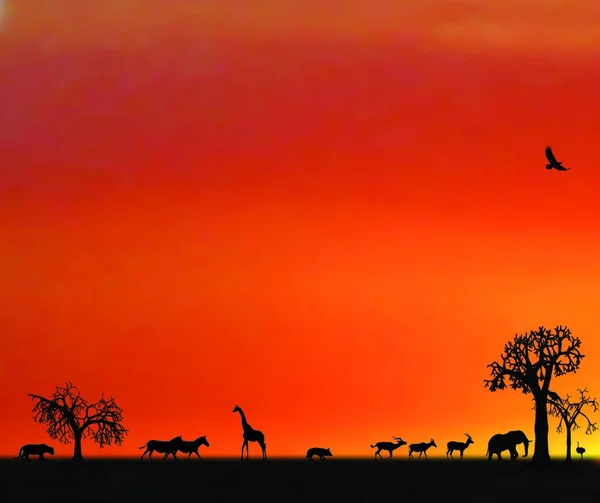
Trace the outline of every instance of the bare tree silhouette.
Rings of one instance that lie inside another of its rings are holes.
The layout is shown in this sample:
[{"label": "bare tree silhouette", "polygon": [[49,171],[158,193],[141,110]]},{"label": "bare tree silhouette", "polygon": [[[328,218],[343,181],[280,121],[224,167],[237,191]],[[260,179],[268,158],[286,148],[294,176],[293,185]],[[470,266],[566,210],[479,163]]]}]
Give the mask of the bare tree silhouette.
[{"label": "bare tree silhouette", "polygon": [[77,387],[68,381],[64,387],[58,386],[51,398],[47,398],[33,394],[28,395],[37,402],[32,411],[34,421],[47,426],[47,432],[50,437],[64,444],[74,441],[74,460],[82,460],[82,439],[90,438],[102,448],[113,444],[120,445],[129,431],[121,424],[123,419],[122,410],[115,402],[113,397],[107,400],[102,396],[98,402],[89,404],[81,396]]},{"label": "bare tree silhouette", "polygon": [[550,462],[548,439],[549,429],[547,403],[550,383],[553,376],[557,377],[577,370],[584,355],[580,353],[581,340],[573,336],[569,328],[557,325],[553,331],[542,326],[535,330],[523,335],[516,335],[513,340],[505,344],[500,363],[495,361],[489,365],[492,378],[483,382],[492,392],[505,389],[507,378],[512,389],[521,391],[525,394],[531,393],[535,402],[535,446],[532,462],[536,464]]},{"label": "bare tree silhouette", "polygon": [[580,427],[576,421],[581,415],[587,422],[585,434],[590,434],[597,430],[596,423],[592,422],[588,416],[583,411],[583,407],[590,407],[594,413],[598,410],[598,404],[596,399],[589,396],[587,388],[582,389],[578,389],[579,397],[577,401],[572,401],[568,393],[563,400],[555,393],[555,397],[549,398],[548,403],[550,405],[549,414],[560,419],[556,431],[560,434],[564,427],[566,434],[566,461],[571,461],[572,431]]}]

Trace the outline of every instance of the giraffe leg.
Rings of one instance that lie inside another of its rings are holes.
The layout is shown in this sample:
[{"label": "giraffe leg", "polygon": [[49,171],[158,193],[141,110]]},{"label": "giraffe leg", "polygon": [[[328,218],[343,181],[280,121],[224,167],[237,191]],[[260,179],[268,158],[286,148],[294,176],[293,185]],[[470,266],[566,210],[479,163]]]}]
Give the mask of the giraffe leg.
[{"label": "giraffe leg", "polygon": [[266,452],[266,443],[265,445],[264,441],[258,441],[259,444],[261,448],[262,452],[262,456],[263,460],[265,460],[267,459]]}]

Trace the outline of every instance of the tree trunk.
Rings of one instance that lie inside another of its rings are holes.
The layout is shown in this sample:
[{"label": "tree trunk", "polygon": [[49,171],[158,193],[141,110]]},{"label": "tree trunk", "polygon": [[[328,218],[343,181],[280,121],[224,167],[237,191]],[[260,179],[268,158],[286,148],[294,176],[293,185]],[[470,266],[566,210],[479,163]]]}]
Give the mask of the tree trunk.
[{"label": "tree trunk", "polygon": [[571,456],[572,434],[570,426],[570,425],[566,424],[565,426],[566,432],[566,461],[569,462],[571,461]]},{"label": "tree trunk", "polygon": [[82,451],[82,431],[75,431],[74,434],[74,451],[73,460],[83,460]]},{"label": "tree trunk", "polygon": [[532,462],[536,463],[547,463],[551,461],[549,453],[549,448],[548,437],[549,429],[547,409],[546,397],[535,397],[536,402],[535,413],[535,423],[534,428],[535,434],[534,453],[532,458]]}]

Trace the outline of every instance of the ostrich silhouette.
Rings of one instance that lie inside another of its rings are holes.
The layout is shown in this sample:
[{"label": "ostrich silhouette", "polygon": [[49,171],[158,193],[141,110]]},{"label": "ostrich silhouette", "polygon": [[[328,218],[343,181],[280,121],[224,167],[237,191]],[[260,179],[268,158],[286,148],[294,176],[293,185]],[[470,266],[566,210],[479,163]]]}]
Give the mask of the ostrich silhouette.
[{"label": "ostrich silhouette", "polygon": [[579,442],[578,440],[577,445],[576,451],[579,455],[580,453],[581,460],[583,460],[583,454],[584,454],[586,450],[584,447],[580,447]]}]

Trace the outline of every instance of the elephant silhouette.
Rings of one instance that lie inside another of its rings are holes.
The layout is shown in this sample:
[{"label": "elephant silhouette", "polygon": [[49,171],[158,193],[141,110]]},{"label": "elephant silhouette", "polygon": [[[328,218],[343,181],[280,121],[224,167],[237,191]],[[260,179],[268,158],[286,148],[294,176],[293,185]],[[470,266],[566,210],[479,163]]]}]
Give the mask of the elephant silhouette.
[{"label": "elephant silhouette", "polygon": [[502,457],[501,453],[506,450],[509,450],[511,459],[513,462],[519,455],[515,447],[521,443],[524,445],[524,457],[528,457],[528,450],[530,441],[522,430],[514,430],[504,434],[496,434],[491,437],[488,443],[488,449],[486,455],[490,461],[495,453],[500,461]]}]

